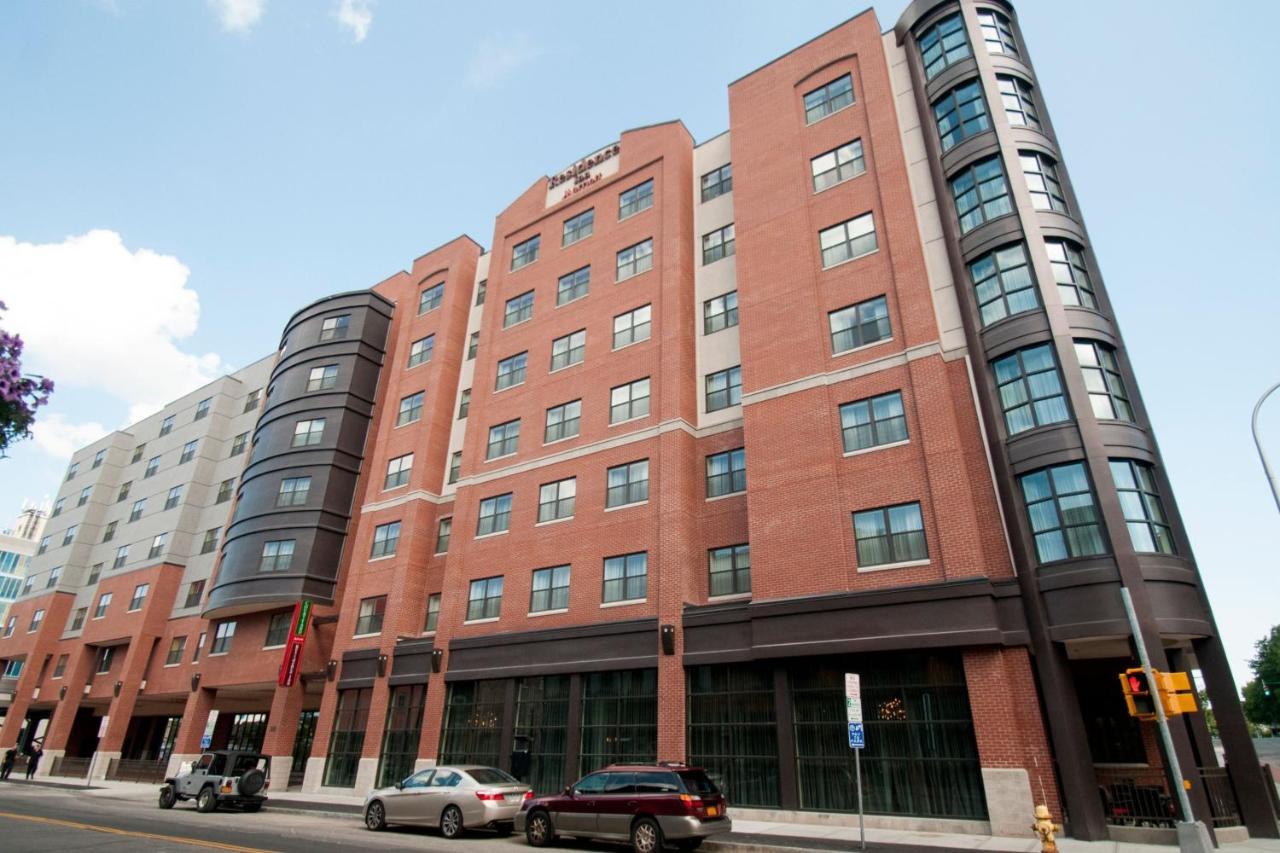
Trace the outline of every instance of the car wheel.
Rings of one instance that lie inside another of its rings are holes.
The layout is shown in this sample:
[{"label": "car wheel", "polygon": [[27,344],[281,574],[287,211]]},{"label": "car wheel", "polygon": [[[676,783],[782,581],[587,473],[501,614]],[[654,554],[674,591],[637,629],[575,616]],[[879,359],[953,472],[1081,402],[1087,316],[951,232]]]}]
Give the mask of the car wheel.
[{"label": "car wheel", "polygon": [[160,809],[169,809],[173,808],[177,801],[176,791],[169,785],[165,785],[160,789],[158,803]]},{"label": "car wheel", "polygon": [[441,834],[446,838],[451,839],[460,837],[464,831],[462,811],[456,806],[451,805],[446,807],[441,816],[440,823]]},{"label": "car wheel", "polygon": [[216,795],[212,787],[205,787],[200,792],[196,800],[196,808],[198,812],[205,813],[210,813],[217,809],[218,803]]},{"label": "car wheel", "polygon": [[635,853],[660,853],[663,847],[663,840],[661,828],[655,820],[646,817],[638,820],[633,824],[631,834],[631,844]]},{"label": "car wheel", "polygon": [[367,828],[371,831],[382,831],[387,825],[385,817],[385,808],[381,802],[375,800],[369,804],[366,810],[364,822]]},{"label": "car wheel", "polygon": [[526,826],[526,839],[532,847],[547,847],[555,841],[554,827],[548,814],[543,811],[538,811],[531,814],[528,818]]}]

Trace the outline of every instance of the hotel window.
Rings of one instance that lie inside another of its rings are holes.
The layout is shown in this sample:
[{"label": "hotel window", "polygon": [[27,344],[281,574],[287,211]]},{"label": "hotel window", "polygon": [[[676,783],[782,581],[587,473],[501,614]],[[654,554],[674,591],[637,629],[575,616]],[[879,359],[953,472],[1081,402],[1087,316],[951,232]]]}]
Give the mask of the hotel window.
[{"label": "hotel window", "polygon": [[371,548],[370,559],[392,556],[396,553],[401,523],[396,521],[375,526],[374,536]]},{"label": "hotel window", "polygon": [[117,496],[117,502],[121,502],[127,499],[132,485],[132,481],[127,481],[121,485],[120,489]]},{"label": "hotel window", "polygon": [[931,79],[947,67],[971,55],[961,15],[957,13],[943,19],[921,34],[918,39],[918,43],[927,79]]},{"label": "hotel window", "polygon": [[854,103],[854,97],[851,74],[846,74],[804,95],[806,123],[811,124]]},{"label": "hotel window", "polygon": [[1045,246],[1058,288],[1060,297],[1064,305],[1097,308],[1097,302],[1082,251],[1077,245],[1064,240],[1046,239]]},{"label": "hotel window", "polygon": [[530,290],[506,301],[505,308],[503,327],[506,328],[532,318],[533,313],[534,291]]},{"label": "hotel window", "polygon": [[701,176],[700,182],[701,188],[701,201],[705,203],[721,195],[731,192],[732,188],[732,177],[731,164],[727,163],[722,166]]},{"label": "hotel window", "polygon": [[846,261],[872,253],[878,248],[873,215],[869,213],[819,231],[819,238],[823,268],[830,268]]},{"label": "hotel window", "polygon": [[730,451],[710,455],[706,456],[706,493],[708,498],[744,492],[746,488],[745,448],[738,448]]},{"label": "hotel window", "polygon": [[439,307],[442,302],[444,291],[444,283],[442,282],[427,288],[421,291],[417,314],[421,315]]},{"label": "hotel window", "polygon": [[138,445],[135,449],[131,460],[131,464],[139,462],[145,453],[146,443],[143,443]]},{"label": "hotel window", "polygon": [[552,372],[583,362],[585,351],[586,330],[582,329],[553,340],[552,344],[550,370]]},{"label": "hotel window", "polygon": [[426,612],[423,629],[424,633],[428,633],[436,631],[438,626],[441,598],[441,594],[437,593],[429,595]]},{"label": "hotel window", "polygon": [[560,277],[557,286],[557,305],[563,305],[588,295],[590,278],[590,266],[588,265]]},{"label": "hotel window", "polygon": [[165,660],[165,666],[175,666],[181,663],[185,648],[186,636],[172,638]]},{"label": "hotel window", "polygon": [[650,379],[646,377],[611,389],[610,423],[615,424],[634,419],[647,416],[650,409]]},{"label": "hotel window", "polygon": [[292,613],[288,611],[272,614],[268,627],[263,648],[282,647],[287,643],[292,625]]},{"label": "hotel window", "polygon": [[148,462],[144,474],[144,479],[152,477],[158,472],[160,464],[161,458],[160,456],[154,456]]},{"label": "hotel window", "polygon": [[1045,155],[1032,152],[1019,152],[1019,158],[1033,206],[1039,210],[1050,210],[1064,213],[1068,210],[1062,186],[1057,174],[1055,161]]},{"label": "hotel window", "polygon": [[46,584],[46,589],[55,587],[59,580],[62,566],[58,566],[51,569],[48,576]]},{"label": "hotel window", "polygon": [[571,245],[593,234],[594,208],[563,221],[562,247]]},{"label": "hotel window", "polygon": [[468,347],[467,360],[473,360],[477,354],[480,335],[480,331],[474,331],[470,337]]},{"label": "hotel window", "polygon": [[726,547],[709,550],[709,596],[719,596],[751,593],[750,576],[750,553],[748,544]]},{"label": "hotel window", "polygon": [[437,537],[435,547],[435,554],[442,554],[447,553],[451,536],[452,521],[452,517],[441,518],[438,524]]},{"label": "hotel window", "polygon": [[576,478],[572,477],[558,481],[541,485],[539,498],[538,523],[572,518],[575,511],[576,485]]},{"label": "hotel window", "polygon": [[1051,344],[1042,344],[1017,351],[992,363],[1008,434],[1012,436],[1032,428],[1071,420],[1061,379]]},{"label": "hotel window", "polygon": [[227,620],[219,623],[215,630],[215,637],[211,646],[210,651],[210,655],[224,654],[228,652],[235,634],[237,624],[235,620]]},{"label": "hotel window", "polygon": [[988,53],[995,54],[1005,54],[1017,56],[1018,52],[1009,19],[998,11],[987,9],[978,9],[977,15]]},{"label": "hotel window", "polygon": [[338,371],[338,365],[334,364],[314,368],[310,370],[306,392],[313,392],[332,389],[336,386],[336,382]]},{"label": "hotel window", "polygon": [[37,631],[42,623],[45,615],[45,611],[43,608],[34,610],[28,629],[28,633],[33,633]]},{"label": "hotel window", "polygon": [[614,317],[613,324],[613,349],[617,349],[649,339],[651,335],[651,305],[645,305]]},{"label": "hotel window", "polygon": [[92,486],[86,486],[81,491],[78,497],[77,503],[77,507],[86,505],[92,493]]},{"label": "hotel window", "polygon": [[247,445],[249,433],[245,432],[235,436],[229,456],[233,457],[242,453]]},{"label": "hotel window", "polygon": [[735,366],[728,369],[709,374],[705,378],[706,411],[709,413],[740,404],[742,388],[741,371],[740,366]]},{"label": "hotel window", "polygon": [[848,453],[873,447],[905,441],[908,437],[905,415],[901,392],[896,391],[840,406],[840,414],[844,452]]},{"label": "hotel window", "polygon": [[517,453],[521,422],[519,418],[508,422],[489,427],[486,460],[491,460]]},{"label": "hotel window", "polygon": [[[71,625],[70,630],[77,631],[82,629],[87,616],[88,608],[82,607],[76,609]],[[13,633],[10,629],[8,633]]]},{"label": "hotel window", "polygon": [[55,503],[50,517],[56,518],[60,515],[65,507],[66,499],[65,497],[59,497]]},{"label": "hotel window", "polygon": [[919,502],[899,505],[853,513],[858,568],[928,559],[927,547]]},{"label": "hotel window", "polygon": [[569,601],[569,588],[571,568],[568,564],[534,571],[532,576],[530,606],[530,613],[567,610]]},{"label": "hotel window", "polygon": [[811,172],[814,191],[818,192],[862,174],[865,170],[865,161],[861,140],[854,140],[811,159]]},{"label": "hotel window", "polygon": [[514,271],[528,265],[538,259],[540,244],[540,234],[515,245],[513,250],[510,269]]},{"label": "hotel window", "polygon": [[508,530],[510,518],[512,499],[512,492],[488,498],[480,500],[476,537],[483,536]]},{"label": "hotel window", "polygon": [[622,192],[619,196],[619,208],[618,217],[619,221],[653,206],[653,195],[654,187],[653,180],[649,179],[635,187]]},{"label": "hotel window", "polygon": [[616,264],[616,280],[620,282],[634,276],[651,269],[653,264],[653,240],[650,238],[626,248],[617,253]]},{"label": "hotel window", "polygon": [[128,555],[129,545],[122,545],[117,548],[112,565],[112,570],[121,568],[126,564]]},{"label": "hotel window", "polygon": [[100,647],[96,656],[95,674],[109,674],[114,656],[115,647],[110,646]]},{"label": "hotel window", "polygon": [[148,554],[148,559],[152,559],[161,555],[164,551],[167,541],[168,533],[161,533],[153,538]]},{"label": "hotel window", "polygon": [[209,414],[212,400],[211,398],[206,398],[198,403],[193,420],[196,421],[203,419]]},{"label": "hotel window", "polygon": [[230,499],[233,492],[235,480],[234,477],[221,482],[218,491],[215,502],[217,504],[224,502]]},{"label": "hotel window", "polygon": [[414,455],[410,453],[390,460],[384,482],[384,491],[408,484],[414,459]]},{"label": "hotel window", "polygon": [[1040,130],[1042,126],[1038,116],[1033,90],[1030,84],[1019,78],[1003,75],[997,75],[998,88],[1009,125],[1016,127],[1025,127]]},{"label": "hotel window", "polygon": [[296,540],[272,540],[264,543],[259,568],[259,572],[267,572],[284,571],[289,568],[293,557]]},{"label": "hotel window", "polygon": [[190,583],[188,587],[188,591],[184,606],[186,608],[190,608],[198,606],[202,598],[205,585],[205,580],[198,580]]},{"label": "hotel window", "polygon": [[[1,677],[5,678],[16,679],[20,677],[24,666],[24,660],[16,659],[12,659],[6,662]],[[12,634],[12,630],[7,630],[6,637]]]},{"label": "hotel window", "polygon": [[462,458],[462,451],[455,451],[452,455],[450,464],[450,468],[448,478],[448,484],[456,484],[460,475],[460,470]]},{"label": "hotel window", "polygon": [[213,528],[206,531],[203,539],[200,554],[207,554],[216,551],[220,528]]},{"label": "hotel window", "polygon": [[[160,436],[164,436],[170,433],[174,427],[176,415],[167,415],[162,421],[159,433]],[[73,464],[73,470],[70,476],[74,476],[74,470],[77,466]]]},{"label": "hotel window", "polygon": [[471,396],[471,389],[467,388],[462,390],[460,397],[457,415],[457,419],[467,419],[469,412],[469,407]]},{"label": "hotel window", "polygon": [[980,81],[974,80],[955,87],[932,105],[943,152],[949,150],[961,141],[990,129],[991,124]]},{"label": "hotel window", "polygon": [[257,409],[261,398],[261,389],[256,389],[247,395],[242,412],[247,413]]},{"label": "hotel window", "polygon": [[640,601],[647,597],[647,551],[631,554],[604,558],[603,602]]},{"label": "hotel window", "polygon": [[288,478],[282,479],[279,487],[276,504],[278,507],[304,505],[308,499],[311,482],[311,476]]},{"label": "hotel window", "polygon": [[63,538],[61,542],[62,546],[67,546],[72,543],[78,530],[78,525],[72,525],[65,529]]},{"label": "hotel window", "polygon": [[181,499],[183,488],[180,484],[171,488],[167,494],[166,500],[163,509],[166,510],[171,509],[177,506]]},{"label": "hotel window", "polygon": [[971,165],[951,180],[951,188],[962,233],[966,233],[985,222],[1013,212],[1013,207],[1009,198],[1007,183],[998,154]]},{"label": "hotel window", "polygon": [[24,582],[21,595],[25,596],[33,591],[35,576],[28,576]]},{"label": "hotel window", "polygon": [[322,323],[319,340],[324,341],[340,339],[346,337],[350,323],[350,315],[344,314],[325,318]]},{"label": "hotel window", "polygon": [[581,400],[575,400],[564,404],[547,409],[544,434],[544,443],[550,443],[564,439],[575,437],[579,434],[579,430],[581,411]]},{"label": "hotel window", "polygon": [[738,297],[736,290],[711,299],[704,302],[704,334],[710,334],[739,324]]},{"label": "hotel window", "polygon": [[1170,527],[1162,505],[1154,474],[1154,470],[1150,465],[1133,460],[1111,459],[1109,464],[1133,547],[1136,552],[1174,554],[1176,550]]},{"label": "hotel window", "polygon": [[97,605],[95,609],[93,618],[96,620],[104,617],[109,606],[112,600],[113,594],[110,592],[100,593]]},{"label": "hotel window", "polygon": [[481,306],[486,302],[487,288],[487,278],[478,283],[476,291],[475,306]]},{"label": "hotel window", "polygon": [[320,444],[323,438],[325,423],[324,417],[315,419],[303,420],[297,422],[292,440],[292,447],[300,447]]},{"label": "hotel window", "polygon": [[[12,636],[16,628],[17,619],[16,615],[11,615],[6,624],[4,632],[4,637],[7,638]],[[8,671],[6,670],[4,677],[12,677]],[[11,665],[15,661],[10,661]],[[74,625],[72,630],[75,630]],[[21,661],[16,662],[21,664]]]},{"label": "hotel window", "polygon": [[471,581],[470,586],[466,620],[471,621],[486,619],[495,619],[500,616],[503,588],[503,575]]},{"label": "hotel window", "polygon": [[57,660],[51,677],[54,679],[59,679],[63,677],[69,660],[69,654],[61,654]]},{"label": "hotel window", "polygon": [[92,566],[86,585],[92,585],[98,582],[103,571],[104,563],[97,563]]},{"label": "hotel window", "polygon": [[397,419],[397,426],[402,426],[420,420],[425,392],[418,392],[401,399]]},{"label": "hotel window", "polygon": [[1100,419],[1134,421],[1132,406],[1129,401],[1114,349],[1103,343],[1077,339],[1074,343],[1077,358],[1095,417]]},{"label": "hotel window", "polygon": [[206,637],[206,632],[200,632],[197,638],[192,657],[192,662],[197,662],[200,658],[203,647],[204,648]]},{"label": "hotel window", "polygon": [[969,266],[983,327],[1009,316],[1036,309],[1039,303],[1034,277],[1027,257],[1025,245],[1018,243],[995,250],[983,256]]},{"label": "hotel window", "polygon": [[360,603],[354,634],[357,636],[381,633],[384,619],[387,597],[384,595],[362,599]]},{"label": "hotel window", "polygon": [[48,549],[50,545],[51,536],[44,536],[41,540],[36,553],[37,556],[43,555]]},{"label": "hotel window", "polygon": [[1044,469],[1019,477],[1039,561],[1043,564],[1071,558],[1101,555],[1107,552],[1095,498],[1083,463],[1072,463]]},{"label": "hotel window", "polygon": [[136,586],[126,612],[134,612],[140,610],[149,591],[149,583],[143,583]]},{"label": "hotel window", "polygon": [[96,452],[91,467],[94,469],[100,468],[105,459],[106,449],[104,448]]},{"label": "hotel window", "polygon": [[501,390],[521,384],[525,381],[528,353],[525,351],[504,359],[498,362],[495,386],[495,390]]},{"label": "hotel window", "polygon": [[829,320],[833,355],[852,350],[891,338],[891,333],[886,298],[882,296],[829,313]]},{"label": "hotel window", "polygon": [[73,462],[69,467],[65,481],[69,481],[75,477],[78,473],[79,466],[79,462]]},{"label": "hotel window", "polygon": [[609,468],[606,473],[607,488],[606,493],[606,507],[610,508],[645,502],[648,498],[649,490],[649,460],[645,459]]},{"label": "hotel window", "polygon": [[194,458],[198,445],[198,440],[193,440],[184,444],[179,460],[179,464],[184,464]]},{"label": "hotel window", "polygon": [[730,223],[722,228],[703,235],[702,240],[702,265],[708,265],[723,258],[733,255],[735,250],[734,224]]},{"label": "hotel window", "polygon": [[111,541],[114,537],[118,525],[118,521],[113,521],[108,523],[105,529],[102,541],[103,543]]}]

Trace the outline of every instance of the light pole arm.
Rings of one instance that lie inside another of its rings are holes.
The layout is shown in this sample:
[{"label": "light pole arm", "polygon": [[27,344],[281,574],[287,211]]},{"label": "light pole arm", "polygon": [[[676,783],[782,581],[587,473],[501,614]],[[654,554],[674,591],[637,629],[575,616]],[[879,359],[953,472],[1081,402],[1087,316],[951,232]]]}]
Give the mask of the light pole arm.
[{"label": "light pole arm", "polygon": [[1268,461],[1258,433],[1258,418],[1260,409],[1268,397],[1280,387],[1280,383],[1276,383],[1263,393],[1255,405],[1252,415],[1252,428],[1253,436],[1262,465],[1278,509],[1280,511],[1280,484]]}]

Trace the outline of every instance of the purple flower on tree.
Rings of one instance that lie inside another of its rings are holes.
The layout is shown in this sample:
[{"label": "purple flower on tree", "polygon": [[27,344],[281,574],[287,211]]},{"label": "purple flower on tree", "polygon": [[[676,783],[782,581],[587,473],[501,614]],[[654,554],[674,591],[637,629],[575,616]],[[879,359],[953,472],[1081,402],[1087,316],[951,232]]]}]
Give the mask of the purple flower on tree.
[{"label": "purple flower on tree", "polygon": [[[4,456],[11,443],[30,436],[30,428],[34,421],[37,408],[47,404],[54,387],[53,381],[47,378],[33,375],[24,375],[21,368],[23,342],[20,336],[0,330],[0,457]],[[0,300],[0,312],[8,309],[5,303]]]}]

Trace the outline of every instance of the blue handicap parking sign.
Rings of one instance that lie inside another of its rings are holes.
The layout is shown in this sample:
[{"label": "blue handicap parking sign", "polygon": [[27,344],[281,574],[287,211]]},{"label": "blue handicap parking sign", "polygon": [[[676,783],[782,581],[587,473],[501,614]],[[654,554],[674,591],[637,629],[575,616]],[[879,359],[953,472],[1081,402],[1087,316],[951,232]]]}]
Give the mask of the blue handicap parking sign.
[{"label": "blue handicap parking sign", "polygon": [[863,749],[865,746],[865,732],[863,723],[849,722],[848,727],[849,745],[851,749]]}]

